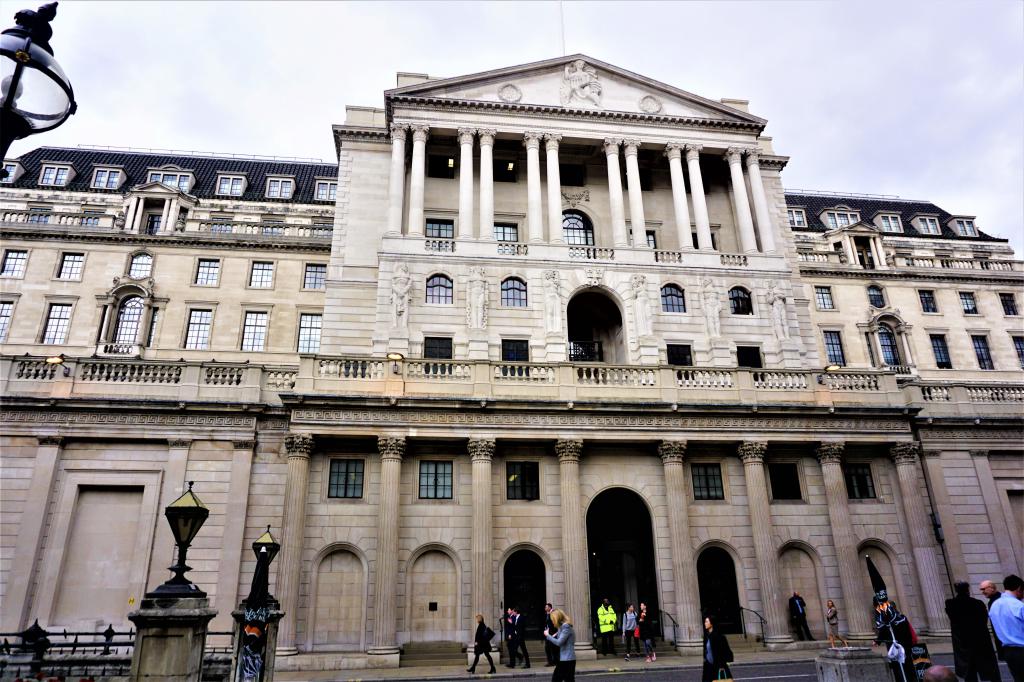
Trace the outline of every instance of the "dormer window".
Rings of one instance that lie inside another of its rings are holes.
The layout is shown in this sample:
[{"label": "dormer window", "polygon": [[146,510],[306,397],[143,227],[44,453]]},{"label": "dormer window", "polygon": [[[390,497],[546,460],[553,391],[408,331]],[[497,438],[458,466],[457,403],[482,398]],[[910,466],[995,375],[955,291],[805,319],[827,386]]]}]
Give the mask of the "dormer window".
[{"label": "dormer window", "polygon": [[790,209],[786,212],[788,213],[789,225],[791,227],[806,227],[806,222],[805,213],[803,209]]},{"label": "dormer window", "polygon": [[39,184],[46,186],[63,186],[67,185],[71,177],[71,168],[68,166],[48,165],[44,165],[40,177]]},{"label": "dormer window", "polygon": [[829,211],[825,213],[826,218],[826,222],[831,229],[848,226],[857,222],[860,220],[859,214],[854,212],[838,211]]},{"label": "dormer window", "polygon": [[315,198],[319,201],[336,201],[337,186],[337,182],[325,181],[316,181],[316,187]]},{"label": "dormer window", "polygon": [[7,184],[12,184],[20,174],[19,172],[19,164],[15,162],[6,162],[3,164],[4,174],[3,179],[0,179],[0,183]]},{"label": "dormer window", "polygon": [[903,231],[901,221],[899,215],[882,215],[880,218],[881,227],[883,232],[894,233],[900,233]]},{"label": "dormer window", "polygon": [[922,234],[940,235],[941,233],[937,218],[923,217],[918,219]]},{"label": "dormer window", "polygon": [[191,185],[191,173],[175,173],[149,172],[149,182],[158,182],[172,188],[177,189],[183,192],[188,192]]},{"label": "dormer window", "polygon": [[294,189],[294,180],[283,178],[268,178],[265,194],[267,198],[273,198],[288,199],[292,197]]},{"label": "dormer window", "polygon": [[245,180],[244,176],[223,175],[218,175],[217,194],[224,196],[241,196],[245,188]]},{"label": "dormer window", "polygon": [[91,187],[95,189],[117,189],[121,183],[122,174],[120,170],[116,169],[105,169],[101,168],[95,170]]},{"label": "dormer window", "polygon": [[973,220],[965,219],[958,219],[955,221],[957,233],[961,236],[968,237],[974,237],[978,235],[975,225]]}]

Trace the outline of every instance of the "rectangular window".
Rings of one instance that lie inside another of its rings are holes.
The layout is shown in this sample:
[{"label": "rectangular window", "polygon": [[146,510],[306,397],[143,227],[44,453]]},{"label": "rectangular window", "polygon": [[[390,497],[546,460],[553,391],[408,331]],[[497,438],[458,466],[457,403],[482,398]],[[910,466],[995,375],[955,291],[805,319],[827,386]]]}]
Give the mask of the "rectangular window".
[{"label": "rectangular window", "polygon": [[27,263],[28,252],[24,250],[7,250],[4,254],[2,265],[0,268],[0,276],[7,277],[24,277]]},{"label": "rectangular window", "polygon": [[973,220],[964,220],[958,219],[956,221],[957,231],[960,236],[970,237],[977,236],[977,232]]},{"label": "rectangular window", "polygon": [[529,344],[527,340],[519,339],[501,339],[501,345],[502,361],[507,362],[529,362]]},{"label": "rectangular window", "polygon": [[202,350],[206,350],[209,346],[212,324],[212,310],[190,310],[186,336],[185,349]]},{"label": "rectangular window", "polygon": [[83,216],[80,220],[80,225],[85,226],[99,226],[99,216],[104,214],[105,212],[101,210],[89,209],[85,209],[82,213],[89,214],[88,216]]},{"label": "rectangular window", "polygon": [[875,499],[876,495],[870,465],[868,464],[845,464],[844,469],[848,498],[853,500],[870,499]]},{"label": "rectangular window", "polygon": [[241,346],[241,351],[263,351],[265,346],[268,321],[268,312],[249,311],[245,313]]},{"label": "rectangular window", "polygon": [[692,353],[692,347],[688,344],[667,344],[666,348],[667,364],[674,366],[693,366]]},{"label": "rectangular window", "polygon": [[0,303],[0,342],[5,341],[10,327],[13,310],[13,302],[5,301]]},{"label": "rectangular window", "polygon": [[920,290],[918,291],[922,312],[927,313],[937,313],[939,312],[936,299],[933,290]]},{"label": "rectangular window", "polygon": [[5,173],[4,177],[0,181],[4,184],[10,184],[14,182],[17,165],[12,163],[8,163],[3,165]]},{"label": "rectangular window", "polygon": [[310,234],[314,237],[331,237],[333,233],[333,222],[314,222],[312,226]]},{"label": "rectangular window", "polygon": [[452,499],[453,462],[448,461],[421,461],[419,473],[419,499]]},{"label": "rectangular window", "polygon": [[494,237],[496,241],[503,242],[519,242],[518,228],[517,224],[511,223],[494,223]]},{"label": "rectangular window", "polygon": [[152,308],[146,339],[146,347],[152,347],[155,339],[155,333],[157,326],[160,313],[160,308]]},{"label": "rectangular window", "polygon": [[1021,367],[1024,368],[1024,336],[1013,336],[1012,339],[1014,347],[1020,363]]},{"label": "rectangular window", "polygon": [[297,351],[301,353],[318,353],[320,349],[320,344],[322,324],[322,314],[301,313],[299,319],[299,327]]},{"label": "rectangular window", "polygon": [[450,220],[434,219],[427,219],[425,227],[425,235],[427,238],[444,239],[454,239],[454,221]]},{"label": "rectangular window", "polygon": [[724,490],[720,464],[713,463],[709,464],[692,464],[691,468],[694,498],[696,500],[724,500]]},{"label": "rectangular window", "polygon": [[931,334],[929,337],[937,368],[942,369],[953,369],[948,347],[945,336],[941,334]]},{"label": "rectangular window", "polygon": [[327,268],[326,264],[321,264],[307,263],[305,267],[303,282],[303,289],[325,289],[326,272]]},{"label": "rectangular window", "polygon": [[584,186],[586,183],[586,167],[582,164],[559,164],[559,177],[561,186]]},{"label": "rectangular window", "polygon": [[791,209],[787,210],[790,227],[805,227],[806,225],[805,212],[801,209]]},{"label": "rectangular window", "polygon": [[427,176],[431,178],[450,179],[455,179],[455,174],[456,163],[454,157],[439,155],[428,155]]},{"label": "rectangular window", "polygon": [[843,368],[846,364],[845,359],[845,355],[842,342],[841,332],[837,331],[827,331],[823,331],[823,339],[827,358],[830,365],[837,365]]},{"label": "rectangular window", "polygon": [[827,286],[815,286],[815,298],[818,309],[823,310],[835,310],[834,301],[832,295],[831,287]]},{"label": "rectangular window", "polygon": [[974,292],[960,292],[959,295],[964,314],[975,315],[979,314],[975,297]]},{"label": "rectangular window", "polygon": [[50,219],[51,211],[49,208],[43,207],[31,207],[27,222],[33,224],[48,224]]},{"label": "rectangular window", "polygon": [[328,498],[337,498],[358,499],[363,497],[364,460],[358,459],[332,459],[330,462],[328,492]]},{"label": "rectangular window", "polygon": [[241,196],[243,187],[244,178],[233,176],[219,176],[217,194],[231,196]]},{"label": "rectangular window", "polygon": [[320,181],[316,181],[316,191],[315,195],[317,200],[322,201],[336,201],[337,186],[337,182]]},{"label": "rectangular window", "polygon": [[42,176],[39,184],[43,185],[58,186],[62,186],[67,185],[70,169],[66,167],[56,166],[44,166]]},{"label": "rectangular window", "polygon": [[1014,293],[1001,292],[999,295],[1000,300],[1005,316],[1018,316],[1019,314],[1017,305]]},{"label": "rectangular window", "polygon": [[120,183],[120,170],[96,169],[92,187],[99,189],[116,189]]},{"label": "rectangular window", "polygon": [[826,218],[829,228],[846,227],[859,221],[859,214],[856,213],[831,211],[826,213]]},{"label": "rectangular window", "polygon": [[802,497],[797,463],[772,463],[767,466],[773,500],[801,500]]},{"label": "rectangular window", "polygon": [[160,231],[162,222],[162,215],[155,213],[146,214],[146,234],[151,235],[155,235]]},{"label": "rectangular window", "polygon": [[993,370],[994,366],[987,338],[985,335],[972,335],[971,337],[979,368],[983,370]]},{"label": "rectangular window", "polygon": [[63,344],[66,340],[70,324],[72,305],[70,304],[52,303],[49,308],[42,340],[42,344]]},{"label": "rectangular window", "polygon": [[427,359],[452,359],[453,355],[452,337],[424,337],[423,357]]},{"label": "rectangular window", "polygon": [[920,218],[919,221],[921,228],[922,234],[930,234],[937,235],[941,233],[937,219],[933,218]]},{"label": "rectangular window", "polygon": [[214,286],[218,284],[220,261],[217,259],[199,259],[194,284],[204,286]]},{"label": "rectangular window", "polygon": [[745,368],[763,368],[763,363],[759,346],[737,346],[737,366]]},{"label": "rectangular window", "polygon": [[516,161],[509,159],[496,159],[493,159],[493,180],[496,182],[517,182]]},{"label": "rectangular window", "polygon": [[272,288],[273,284],[273,274],[274,266],[273,262],[263,262],[257,261],[252,263],[249,286],[252,288]]},{"label": "rectangular window", "polygon": [[507,486],[507,500],[539,500],[539,462],[506,462]]},{"label": "rectangular window", "polygon": [[657,240],[655,231],[646,231],[646,241],[647,247],[653,249],[657,249]]},{"label": "rectangular window", "polygon": [[880,217],[883,232],[899,233],[903,231],[899,215],[884,215]]},{"label": "rectangular window", "polygon": [[73,280],[77,280],[81,279],[84,262],[84,254],[78,253],[65,253],[61,255],[61,260],[57,275],[58,279]]},{"label": "rectangular window", "polygon": [[294,182],[289,179],[269,179],[266,194],[267,198],[281,198],[286,199],[291,197],[293,193]]}]

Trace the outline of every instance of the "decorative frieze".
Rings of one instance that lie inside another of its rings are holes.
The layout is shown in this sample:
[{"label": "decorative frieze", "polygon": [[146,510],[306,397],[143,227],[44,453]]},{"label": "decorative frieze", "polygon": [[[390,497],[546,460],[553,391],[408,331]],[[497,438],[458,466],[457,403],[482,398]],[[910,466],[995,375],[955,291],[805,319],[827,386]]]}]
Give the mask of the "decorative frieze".
[{"label": "decorative frieze", "polygon": [[93,413],[82,413],[39,411],[10,411],[0,411],[0,422],[9,423],[30,423],[129,426],[180,427],[185,426],[211,428],[242,428],[255,429],[256,417],[203,415],[195,414],[154,414],[111,412]]}]

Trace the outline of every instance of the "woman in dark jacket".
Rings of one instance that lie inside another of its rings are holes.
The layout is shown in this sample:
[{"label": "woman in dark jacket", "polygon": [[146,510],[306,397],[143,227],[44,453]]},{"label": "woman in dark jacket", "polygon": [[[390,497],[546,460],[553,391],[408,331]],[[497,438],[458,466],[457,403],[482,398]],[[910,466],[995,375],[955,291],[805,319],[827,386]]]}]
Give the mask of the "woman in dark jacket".
[{"label": "woman in dark jacket", "polygon": [[475,668],[481,655],[485,656],[490,666],[489,674],[494,674],[496,671],[491,654],[491,640],[495,634],[492,630],[485,625],[482,613],[476,615],[477,627],[474,640],[474,651],[475,657],[473,663],[466,671],[475,675]]},{"label": "woman in dark jacket", "polygon": [[733,654],[726,638],[720,631],[716,630],[714,620],[710,615],[704,619],[705,634],[703,644],[703,657],[704,661],[702,678],[702,682],[713,682],[719,679],[724,671],[724,678],[733,678],[727,664],[733,660]]},{"label": "woman in dark jacket", "polygon": [[637,625],[640,630],[640,640],[643,644],[645,656],[645,662],[651,662],[656,660],[656,654],[654,650],[654,630],[652,620],[652,615],[649,611],[646,603],[640,601],[640,611],[637,616]]}]

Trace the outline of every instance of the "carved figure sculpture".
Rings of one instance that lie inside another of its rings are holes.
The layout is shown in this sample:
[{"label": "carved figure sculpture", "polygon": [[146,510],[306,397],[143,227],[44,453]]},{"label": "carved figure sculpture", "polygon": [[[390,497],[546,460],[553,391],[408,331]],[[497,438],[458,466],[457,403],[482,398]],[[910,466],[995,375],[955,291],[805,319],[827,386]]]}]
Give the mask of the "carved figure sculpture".
[{"label": "carved figure sculpture", "polygon": [[544,272],[545,283],[544,292],[545,331],[549,334],[560,334],[562,327],[562,300],[560,288],[560,280],[558,272],[554,270]]},{"label": "carved figure sculpture", "polygon": [[777,338],[781,340],[790,338],[785,297],[779,289],[777,284],[771,282],[767,289],[767,299],[771,307],[771,313],[773,329]]},{"label": "carved figure sculpture", "polygon": [[650,301],[647,289],[645,275],[635,274],[631,279],[631,286],[634,296],[634,317],[638,336],[648,336],[652,334],[652,326],[650,312]]},{"label": "carved figure sculpture", "polygon": [[472,268],[469,282],[467,312],[467,323],[470,329],[485,329],[487,320],[487,283],[485,271],[481,268]]},{"label": "carved figure sculpture", "polygon": [[705,280],[703,284],[703,306],[708,332],[710,338],[721,338],[721,324],[720,317],[722,306],[718,293],[710,280]]},{"label": "carved figure sculpture", "polygon": [[595,69],[587,64],[582,60],[576,60],[565,66],[563,80],[560,90],[561,105],[566,106],[575,99],[590,103],[601,108],[602,88]]},{"label": "carved figure sculpture", "polygon": [[391,301],[392,311],[392,325],[396,328],[406,328],[408,320],[408,304],[412,281],[407,264],[400,263],[397,267],[392,279]]}]

